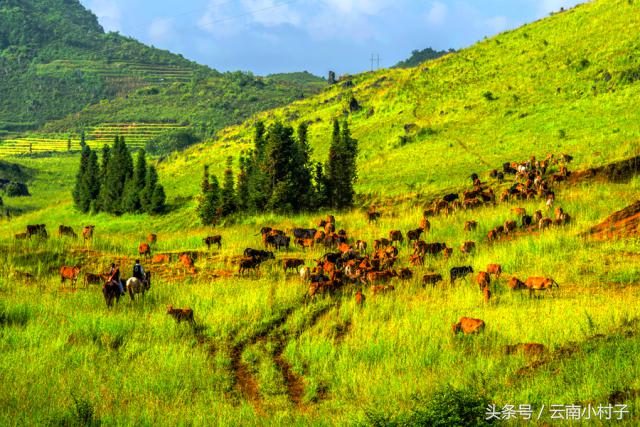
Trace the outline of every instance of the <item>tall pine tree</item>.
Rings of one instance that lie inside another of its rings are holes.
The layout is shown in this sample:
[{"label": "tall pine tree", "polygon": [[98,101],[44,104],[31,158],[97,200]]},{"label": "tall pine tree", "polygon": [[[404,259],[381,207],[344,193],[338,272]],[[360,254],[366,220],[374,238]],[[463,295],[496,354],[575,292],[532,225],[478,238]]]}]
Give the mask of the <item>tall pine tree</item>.
[{"label": "tall pine tree", "polygon": [[221,193],[221,214],[224,216],[230,215],[236,212],[237,208],[237,204],[233,172],[232,167],[233,159],[230,155],[227,160],[227,164],[224,173],[223,187]]},{"label": "tall pine tree", "polygon": [[75,207],[81,210],[84,204],[83,200],[87,198],[86,195],[82,195],[82,182],[87,169],[91,150],[86,146],[84,146],[81,153],[80,165],[78,171],[76,175],[76,180],[72,195]]},{"label": "tall pine tree", "polygon": [[201,186],[201,193],[198,199],[198,205],[196,210],[197,214],[203,225],[214,225],[218,217],[220,190],[218,182],[215,176],[210,177],[207,164],[206,166],[205,164],[203,180]]}]

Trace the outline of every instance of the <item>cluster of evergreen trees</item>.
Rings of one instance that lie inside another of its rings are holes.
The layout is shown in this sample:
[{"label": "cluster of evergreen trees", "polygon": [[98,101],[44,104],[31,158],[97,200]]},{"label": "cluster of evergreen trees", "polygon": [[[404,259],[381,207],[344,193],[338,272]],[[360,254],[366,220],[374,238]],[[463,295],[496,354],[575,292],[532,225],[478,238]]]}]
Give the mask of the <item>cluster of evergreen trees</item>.
[{"label": "cluster of evergreen trees", "polygon": [[76,208],[85,213],[90,212],[105,212],[117,215],[125,213],[141,213],[160,214],[165,211],[166,196],[162,185],[158,183],[158,176],[155,167],[147,164],[144,150],[139,150],[135,163],[123,137],[116,136],[112,149],[106,145],[102,149],[102,160],[100,165],[96,151],[91,150],[89,146],[84,145],[82,149],[80,165],[76,178],[76,182],[73,192],[73,198]]},{"label": "cluster of evergreen trees", "polygon": [[357,141],[352,138],[347,122],[341,123],[334,120],[331,144],[326,164],[311,162],[311,149],[308,143],[308,127],[306,123],[300,124],[295,132],[291,126],[276,122],[267,129],[262,121],[255,124],[254,147],[248,154],[240,157],[239,162],[240,169],[236,182],[232,168],[232,158],[228,158],[222,188],[215,176],[209,174],[208,166],[205,168],[197,212],[203,224],[215,224],[218,219],[236,212],[260,212],[265,211],[288,212],[311,211],[326,207],[340,209],[351,207],[354,201],[354,183],[357,176],[356,159],[358,151]]}]

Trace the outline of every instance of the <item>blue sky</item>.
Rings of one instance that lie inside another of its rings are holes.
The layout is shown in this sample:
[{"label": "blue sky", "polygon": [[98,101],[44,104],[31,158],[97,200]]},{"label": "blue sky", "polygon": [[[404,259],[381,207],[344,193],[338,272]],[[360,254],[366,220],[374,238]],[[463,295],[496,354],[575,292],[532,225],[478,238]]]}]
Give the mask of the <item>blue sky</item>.
[{"label": "blue sky", "polygon": [[330,68],[339,74],[360,72],[369,69],[371,54],[380,54],[380,67],[388,67],[409,56],[412,50],[428,47],[443,49],[465,47],[480,39],[546,16],[551,12],[578,4],[577,0],[282,0],[80,0],[83,4],[94,12],[105,29],[133,37],[145,43],[181,54],[190,59],[222,71],[243,70],[262,75],[271,73],[306,70],[324,76]]}]

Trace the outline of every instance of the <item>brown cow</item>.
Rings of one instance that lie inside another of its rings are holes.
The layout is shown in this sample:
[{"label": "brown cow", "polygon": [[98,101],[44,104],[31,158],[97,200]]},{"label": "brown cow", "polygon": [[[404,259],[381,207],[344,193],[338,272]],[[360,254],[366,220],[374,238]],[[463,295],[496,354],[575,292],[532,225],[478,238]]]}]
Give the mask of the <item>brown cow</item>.
[{"label": "brown cow", "polygon": [[167,314],[171,316],[175,319],[178,324],[183,321],[187,321],[192,324],[195,324],[193,310],[190,308],[175,308],[171,305],[168,306]]},{"label": "brown cow", "polygon": [[490,230],[487,236],[489,242],[494,241],[498,238],[498,234],[496,230],[495,229],[491,229],[493,230]]},{"label": "brown cow", "polygon": [[154,255],[151,261],[153,263],[167,263],[170,261],[170,257],[169,254],[158,254]]},{"label": "brown cow", "polygon": [[190,254],[186,253],[182,253],[178,256],[180,261],[191,273],[195,273],[194,261],[193,257]]},{"label": "brown cow", "polygon": [[333,215],[327,215],[326,219],[326,223],[330,223],[334,224],[336,223],[335,216]]},{"label": "brown cow", "polygon": [[149,234],[148,234],[146,239],[147,243],[151,244],[155,244],[157,241],[157,235],[152,233],[151,233]]},{"label": "brown cow", "polygon": [[282,260],[285,274],[290,269],[294,269],[294,271],[299,267],[303,265],[304,265],[304,260],[300,259],[284,259]]},{"label": "brown cow", "polygon": [[85,241],[93,238],[93,235],[95,227],[94,225],[84,226],[82,233],[83,234],[83,238]]},{"label": "brown cow", "polygon": [[327,234],[329,234],[334,233],[336,229],[335,224],[336,223],[327,223],[324,228],[324,232]]},{"label": "brown cow", "polygon": [[71,280],[73,286],[77,285],[76,284],[80,269],[78,266],[73,267],[67,266],[62,266],[59,271],[61,279],[61,283],[63,283],[67,280]]},{"label": "brown cow", "polygon": [[140,255],[145,255],[143,256],[147,257],[151,255],[151,248],[149,244],[145,243],[140,243],[138,250]]},{"label": "brown cow", "polygon": [[374,251],[377,251],[390,245],[391,243],[391,241],[385,238],[380,238],[382,239],[378,239],[374,240]]},{"label": "brown cow", "polygon": [[23,233],[21,233],[15,234],[14,238],[17,240],[26,240],[28,238],[28,234],[25,232]]},{"label": "brown cow", "polygon": [[503,348],[506,355],[514,354],[520,352],[524,353],[527,356],[534,356],[542,354],[545,350],[545,346],[543,344],[535,343],[519,343],[515,345],[507,345]]},{"label": "brown cow", "polygon": [[505,220],[504,227],[505,233],[508,233],[513,231],[516,230],[517,226],[517,224],[515,221],[511,220],[507,220],[506,222]]},{"label": "brown cow", "polygon": [[84,273],[84,285],[87,286],[90,284],[93,284],[100,285],[104,283],[109,279],[109,275],[105,274]]},{"label": "brown cow", "polygon": [[366,253],[367,247],[367,242],[362,240],[358,240],[356,243],[356,247],[358,250],[359,251],[363,253]]},{"label": "brown cow", "polygon": [[556,281],[550,278],[536,277],[530,277],[525,280],[525,285],[529,290],[530,297],[535,291],[546,291],[552,294],[552,287],[555,285],[558,289],[559,287]]},{"label": "brown cow", "polygon": [[453,252],[453,248],[445,247],[443,250],[443,256],[445,259],[449,259]]},{"label": "brown cow", "polygon": [[308,248],[313,247],[315,242],[314,239],[310,239],[296,238],[294,241],[294,243],[300,246],[304,249]]},{"label": "brown cow", "polygon": [[402,268],[399,270],[398,277],[402,280],[410,280],[413,276],[413,272],[408,268]]},{"label": "brown cow", "polygon": [[461,332],[465,334],[469,334],[478,333],[485,329],[485,324],[484,320],[465,317],[462,317],[458,322],[452,325],[452,330],[454,334]]},{"label": "brown cow", "polygon": [[63,225],[60,225],[58,229],[58,237],[66,236],[74,238],[75,238],[79,237],[77,235],[71,227]]},{"label": "brown cow", "polygon": [[489,286],[486,286],[482,289],[485,303],[488,303],[491,297],[491,292],[489,288]]},{"label": "brown cow", "polygon": [[370,292],[374,295],[381,293],[386,293],[395,290],[395,287],[392,285],[372,285],[370,288]]},{"label": "brown cow", "polygon": [[422,280],[423,285],[425,285],[429,284],[434,285],[443,280],[443,278],[441,274],[435,273],[428,273],[423,275]]},{"label": "brown cow", "polygon": [[413,241],[415,241],[419,240],[424,230],[422,228],[418,228],[416,229],[407,231],[407,238],[409,243]]},{"label": "brown cow", "polygon": [[542,212],[541,210],[537,210],[534,214],[532,220],[534,224],[538,224],[539,222],[543,217]]},{"label": "brown cow", "polygon": [[222,236],[220,235],[216,235],[214,236],[207,236],[207,237],[203,239],[204,243],[207,245],[207,249],[210,250],[211,245],[216,244],[219,250],[221,249],[221,244]]},{"label": "brown cow", "polygon": [[402,243],[403,241],[403,236],[401,231],[399,230],[393,230],[389,232],[389,239],[391,243],[397,242]]},{"label": "brown cow", "polygon": [[542,230],[548,228],[552,223],[552,219],[550,218],[541,218],[538,224],[539,230]]},{"label": "brown cow", "polygon": [[409,264],[414,267],[424,265],[424,255],[415,254],[411,254],[409,258]]},{"label": "brown cow", "polygon": [[510,290],[520,290],[525,289],[527,288],[524,282],[515,277],[513,277],[508,281],[508,286]]},{"label": "brown cow", "polygon": [[379,212],[367,212],[367,218],[369,223],[373,222],[377,222],[377,221],[381,216],[382,214]]},{"label": "brown cow", "polygon": [[461,246],[461,252],[466,253],[471,253],[475,248],[475,242],[471,241],[465,241]]},{"label": "brown cow", "polygon": [[524,208],[519,207],[515,207],[511,209],[511,212],[515,215],[519,217],[526,215],[526,209]]},{"label": "brown cow", "polygon": [[365,281],[371,284],[376,283],[385,282],[390,280],[394,277],[396,277],[399,275],[395,271],[391,270],[387,270],[383,271],[373,271],[366,273],[365,277]]},{"label": "brown cow", "polygon": [[366,298],[362,292],[360,291],[362,290],[358,290],[355,295],[356,305],[363,305],[366,299]]},{"label": "brown cow", "polygon": [[476,278],[476,282],[481,290],[486,287],[490,285],[491,281],[489,273],[482,271],[481,271],[477,274]]},{"label": "brown cow", "polygon": [[486,269],[487,273],[492,274],[497,278],[502,274],[502,270],[501,265],[497,264],[488,264]]},{"label": "brown cow", "polygon": [[429,232],[430,230],[430,223],[426,217],[424,215],[420,222],[419,227],[419,228],[423,230],[423,232]]},{"label": "brown cow", "polygon": [[471,220],[469,221],[465,221],[464,226],[464,231],[468,231],[466,232],[472,231],[476,229],[478,224],[477,221]]}]

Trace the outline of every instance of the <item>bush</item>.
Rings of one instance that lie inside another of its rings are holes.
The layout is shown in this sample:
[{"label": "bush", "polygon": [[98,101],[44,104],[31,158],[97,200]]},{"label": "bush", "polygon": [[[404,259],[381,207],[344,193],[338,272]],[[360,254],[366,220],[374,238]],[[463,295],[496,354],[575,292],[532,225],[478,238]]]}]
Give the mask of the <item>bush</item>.
[{"label": "bush", "polygon": [[147,142],[145,148],[147,152],[156,155],[165,155],[175,151],[181,151],[200,141],[200,140],[192,130],[175,130],[170,132],[164,133]]},{"label": "bush", "polygon": [[22,183],[10,182],[2,187],[5,194],[9,197],[16,197],[31,196],[26,185]]}]

